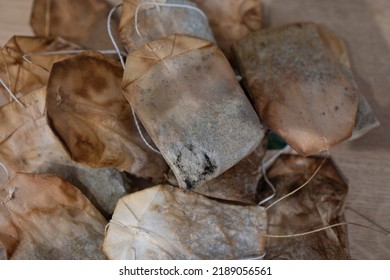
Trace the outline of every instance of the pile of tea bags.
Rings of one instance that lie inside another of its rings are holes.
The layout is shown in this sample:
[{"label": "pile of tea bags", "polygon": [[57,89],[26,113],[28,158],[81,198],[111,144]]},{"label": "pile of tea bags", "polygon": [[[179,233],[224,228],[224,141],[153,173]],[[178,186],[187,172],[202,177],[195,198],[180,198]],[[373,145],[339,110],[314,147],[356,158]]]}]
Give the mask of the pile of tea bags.
[{"label": "pile of tea bags", "polygon": [[[328,259],[349,259],[346,227],[330,227],[343,220],[343,208],[349,186],[333,161],[320,153],[343,141],[359,137],[379,124],[353,78],[347,52],[342,40],[325,27],[314,23],[298,23],[271,29],[263,29],[261,1],[257,0],[162,0],[151,1],[124,0],[119,8],[104,0],[34,0],[30,23],[37,37],[14,36],[0,51],[0,92],[4,97],[0,110],[0,174],[10,179],[0,181],[0,259]],[[289,152],[266,161],[270,130],[284,139],[298,154]],[[283,198],[306,182],[305,187],[288,197]],[[107,28],[107,20],[114,42],[113,46]],[[308,234],[304,233],[321,228],[325,230]]]}]

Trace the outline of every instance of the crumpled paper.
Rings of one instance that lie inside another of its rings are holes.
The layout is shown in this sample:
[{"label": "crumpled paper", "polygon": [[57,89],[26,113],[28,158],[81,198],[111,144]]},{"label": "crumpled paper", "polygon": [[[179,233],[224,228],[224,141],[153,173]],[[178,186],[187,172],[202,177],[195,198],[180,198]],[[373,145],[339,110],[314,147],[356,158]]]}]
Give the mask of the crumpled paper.
[{"label": "crumpled paper", "polygon": [[104,239],[103,250],[109,259],[195,259],[246,259],[263,257],[264,252],[265,238],[261,235],[267,231],[267,218],[263,208],[258,206],[246,206],[219,202],[201,195],[167,185],[160,185],[121,198],[118,203]]},{"label": "crumpled paper", "polygon": [[[317,175],[304,187],[292,195],[280,201],[268,209],[267,206],[296,189],[308,180],[323,161],[323,157],[304,157],[297,155],[290,155],[284,154],[279,157],[267,171],[267,177],[276,189],[276,196],[263,205],[267,210],[268,222],[268,235],[292,235],[302,233],[332,225],[343,221],[343,210],[348,191],[348,187],[343,177],[334,164],[331,159],[327,159]],[[349,259],[349,253],[346,226],[339,226],[314,233],[298,237],[275,238],[267,237],[265,259]],[[270,188],[263,177],[259,184],[258,200],[260,201],[271,194]]]},{"label": "crumpled paper", "polygon": [[235,75],[228,62],[216,45],[200,39],[181,35],[176,35],[152,42],[143,48],[128,55],[122,85],[123,91],[125,96],[137,114],[151,138],[173,171],[180,187],[191,189],[201,185],[223,173],[252,152],[260,143],[264,135],[264,131],[252,106],[238,83]]},{"label": "crumpled paper", "polygon": [[101,249],[101,243],[103,239],[106,220],[93,206],[79,190],[59,177],[53,175],[37,174],[24,174],[18,173],[0,188],[0,259],[34,259],[38,260],[61,259],[106,259]]},{"label": "crumpled paper", "polygon": [[299,153],[306,156],[326,150],[330,147],[351,137],[358,109],[360,92],[353,78],[351,71],[346,62],[348,58],[346,52],[341,58],[338,54],[341,41],[332,33],[319,25],[311,23],[298,23],[277,28],[260,31],[252,33],[235,44],[234,50],[240,67],[241,73],[263,124],[279,135],[295,150]]}]

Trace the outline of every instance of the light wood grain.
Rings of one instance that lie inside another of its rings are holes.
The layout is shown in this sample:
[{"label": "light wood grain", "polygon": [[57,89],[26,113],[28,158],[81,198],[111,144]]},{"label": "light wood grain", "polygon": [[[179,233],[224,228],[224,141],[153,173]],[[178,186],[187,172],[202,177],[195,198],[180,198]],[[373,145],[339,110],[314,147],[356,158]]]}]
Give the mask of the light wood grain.
[{"label": "light wood grain", "polygon": [[[264,0],[266,24],[270,26],[276,26],[287,23],[301,21],[315,21],[323,24],[344,38],[349,48],[354,73],[359,86],[373,108],[382,125],[360,139],[353,142],[344,143],[334,148],[331,153],[338,165],[349,181],[350,191],[347,206],[368,217],[390,232],[390,139],[390,63],[389,55],[390,45],[390,1],[385,0]],[[2,46],[13,34],[24,35],[33,34],[28,24],[32,0],[0,0],[0,42]],[[350,226],[349,233],[351,256],[355,259],[390,259],[390,239],[365,229]],[[347,221],[360,223],[372,226],[366,219],[352,211],[346,209]]]}]

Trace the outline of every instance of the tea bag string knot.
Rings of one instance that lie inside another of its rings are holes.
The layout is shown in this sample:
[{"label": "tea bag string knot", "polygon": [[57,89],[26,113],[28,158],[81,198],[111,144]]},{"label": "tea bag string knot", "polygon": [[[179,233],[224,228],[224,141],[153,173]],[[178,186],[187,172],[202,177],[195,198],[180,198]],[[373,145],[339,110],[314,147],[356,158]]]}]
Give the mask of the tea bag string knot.
[{"label": "tea bag string knot", "polygon": [[159,7],[179,8],[182,8],[192,10],[197,12],[203,16],[207,21],[208,19],[208,18],[204,12],[198,8],[194,6],[183,4],[162,3],[153,2],[143,2],[138,4],[135,11],[134,22],[135,29],[140,38],[142,38],[142,36],[139,30],[138,25],[138,17],[139,9],[143,6],[149,5]]},{"label": "tea bag string knot", "polygon": [[[117,4],[119,5],[114,6],[109,13],[107,19],[107,30],[111,41],[117,53],[121,64],[124,71],[125,69],[125,63],[123,59],[122,54],[112,34],[111,27],[111,19],[113,14],[116,10],[117,9],[123,5],[121,4]],[[147,147],[153,151],[158,154],[161,154],[159,150],[153,147],[146,139],[142,131],[136,114],[133,107],[130,105],[134,121],[135,124],[138,132],[144,143]]]}]

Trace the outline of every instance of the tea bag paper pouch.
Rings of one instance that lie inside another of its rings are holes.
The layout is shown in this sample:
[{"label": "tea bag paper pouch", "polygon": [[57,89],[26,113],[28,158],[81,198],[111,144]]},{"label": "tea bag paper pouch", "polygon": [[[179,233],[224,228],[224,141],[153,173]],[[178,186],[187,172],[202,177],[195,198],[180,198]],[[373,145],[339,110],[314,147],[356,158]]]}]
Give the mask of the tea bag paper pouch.
[{"label": "tea bag paper pouch", "polygon": [[81,192],[71,184],[56,175],[16,173],[4,186],[0,186],[0,259],[37,259],[41,260],[56,259],[106,259],[101,249],[106,221],[103,217]]},{"label": "tea bag paper pouch", "polygon": [[186,0],[157,0],[153,1],[137,0],[123,0],[122,14],[119,29],[120,36],[125,47],[130,52],[142,47],[145,43],[166,37],[176,34],[181,34],[197,37],[211,42],[215,42],[214,37],[209,25],[207,16],[202,11],[197,8],[196,4]]},{"label": "tea bag paper pouch", "polygon": [[106,234],[103,245],[103,250],[109,259],[158,260],[233,259],[258,259],[265,255],[265,239],[264,234],[268,229],[267,215],[263,208],[256,205],[237,205],[223,202],[167,185],[160,185],[125,196],[119,200]]},{"label": "tea bag paper pouch", "polygon": [[350,70],[347,53],[341,40],[322,26],[312,23],[299,23],[252,33],[239,41],[234,46],[235,54],[240,66],[241,73],[262,121],[265,125],[284,138],[287,143],[299,153],[306,156],[314,154],[327,149],[351,137],[358,109],[360,92]]},{"label": "tea bag paper pouch", "polygon": [[264,135],[264,131],[254,110],[237,81],[236,77],[227,60],[216,45],[200,39],[181,35],[174,35],[148,44],[143,48],[128,55],[122,86],[125,95],[139,117],[150,136],[173,171],[181,187],[190,189],[218,176],[249,154],[259,145]]}]

